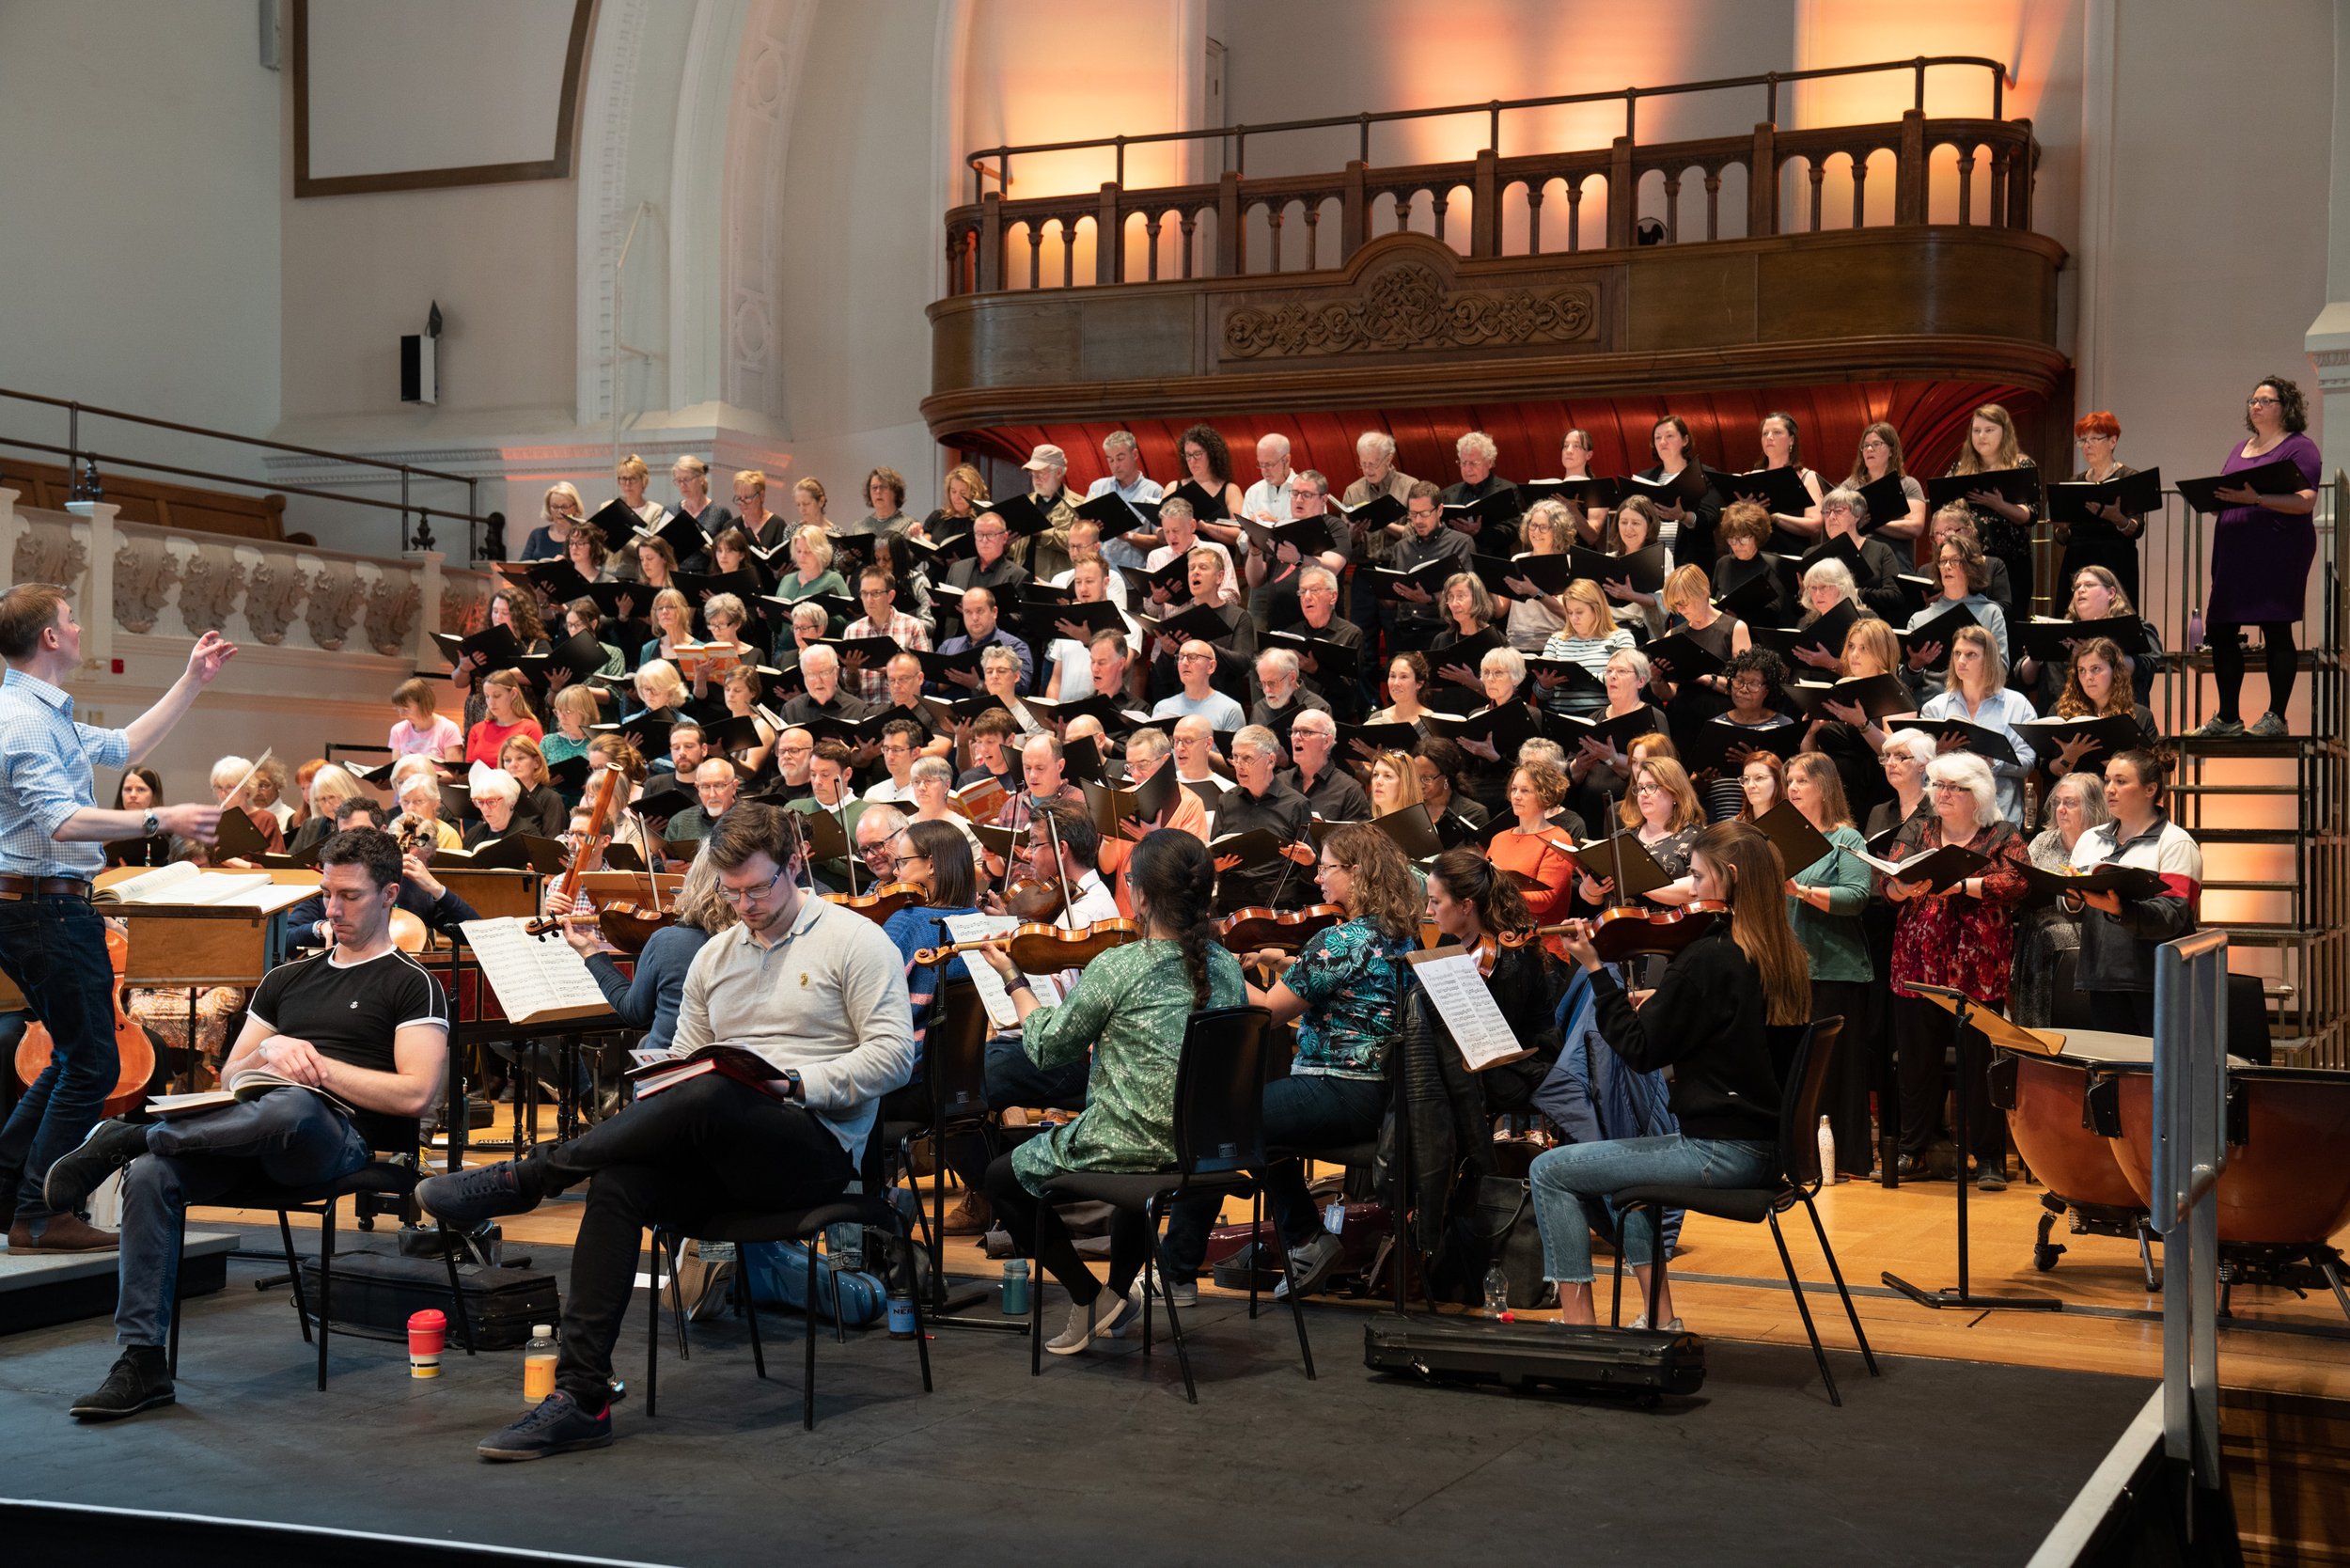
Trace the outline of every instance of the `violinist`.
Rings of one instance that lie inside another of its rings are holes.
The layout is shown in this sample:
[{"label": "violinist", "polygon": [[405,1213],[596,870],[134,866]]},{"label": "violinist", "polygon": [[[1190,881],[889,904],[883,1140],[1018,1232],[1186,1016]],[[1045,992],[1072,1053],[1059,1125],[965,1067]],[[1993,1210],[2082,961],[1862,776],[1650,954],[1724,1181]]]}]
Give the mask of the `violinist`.
[{"label": "violinist", "polygon": [[[1637,1009],[1592,947],[1589,928],[1579,921],[1566,938],[1569,955],[1590,977],[1601,1038],[1636,1072],[1673,1067],[1669,1106],[1680,1123],[1675,1135],[1561,1145],[1538,1155],[1528,1174],[1548,1278],[1559,1286],[1563,1325],[1592,1325],[1591,1226],[1610,1227],[1599,1200],[1626,1187],[1657,1183],[1747,1188],[1766,1183],[1775,1172],[1780,1089],[1765,1027],[1804,1025],[1812,1015],[1804,955],[1787,920],[1778,855],[1759,829],[1733,821],[1706,828],[1692,846],[1691,873],[1700,897],[1729,903],[1732,915],[1690,943],[1669,961],[1655,990]],[[1656,1211],[1646,1207],[1624,1223],[1623,1248],[1648,1299],[1638,1326],[1674,1327],[1668,1284],[1660,1286],[1653,1268]]]},{"label": "violinist", "polygon": [[715,870],[708,855],[696,855],[675,898],[674,918],[652,933],[634,961],[633,975],[623,975],[613,956],[620,950],[604,939],[593,918],[568,918],[560,929],[565,941],[584,958],[612,1011],[627,1027],[644,1031],[641,1047],[652,1051],[669,1049],[689,968],[708,940],[737,923],[733,905],[721,896]]},{"label": "violinist", "polygon": [[1226,856],[1218,865],[1217,908],[1220,914],[1249,905],[1286,907],[1282,900],[1303,897],[1308,883],[1297,869],[1315,864],[1310,830],[1311,810],[1304,796],[1276,776],[1280,760],[1279,745],[1271,731],[1260,725],[1242,728],[1230,745],[1235,786],[1225,793],[1216,810],[1217,836],[1264,829],[1277,839],[1290,865],[1241,866],[1235,857]]},{"label": "violinist", "polygon": [[1497,1066],[1475,1075],[1485,1090],[1487,1109],[1495,1115],[1523,1112],[1560,1053],[1559,1003],[1566,987],[1567,972],[1540,941],[1503,939],[1533,931],[1539,920],[1512,880],[1485,857],[1467,848],[1439,854],[1430,868],[1426,887],[1426,916],[1444,942],[1476,953],[1496,1004],[1532,1057]]},{"label": "violinist", "polygon": [[[1293,959],[1273,950],[1249,955],[1252,961],[1283,968],[1269,989],[1248,988],[1248,1002],[1268,1009],[1276,1027],[1295,1021],[1298,1049],[1287,1075],[1265,1084],[1263,1130],[1267,1147],[1300,1148],[1362,1142],[1376,1137],[1387,1105],[1386,1048],[1401,1027],[1399,1002],[1405,981],[1404,954],[1416,949],[1423,900],[1410,866],[1388,835],[1366,823],[1334,828],[1322,846],[1315,876],[1322,901],[1345,910],[1346,919],[1308,938]],[[1264,1172],[1264,1187],[1292,1268],[1292,1288],[1307,1295],[1324,1288],[1341,1259],[1340,1243],[1324,1229],[1308,1193],[1302,1161],[1286,1161]],[[1180,1202],[1170,1214],[1166,1248],[1167,1277],[1178,1306],[1196,1294],[1196,1278],[1219,1205],[1214,1198]]]},{"label": "violinist", "polygon": [[1005,952],[982,948],[980,956],[1004,978],[1021,1022],[1014,1046],[1033,1072],[1059,1076],[1073,1068],[1081,1074],[1086,1108],[1073,1121],[1038,1136],[987,1166],[982,1186],[1017,1250],[1037,1249],[1039,1262],[1068,1289],[1073,1304],[1065,1325],[1045,1346],[1057,1355],[1078,1355],[1096,1338],[1115,1335],[1141,1312],[1136,1282],[1152,1237],[1142,1215],[1121,1211],[1113,1221],[1108,1285],[1095,1278],[1074,1247],[1058,1210],[1044,1207],[1040,1238],[1038,1189],[1058,1170],[1152,1170],[1173,1160],[1173,1092],[1182,1043],[1192,1013],[1244,1004],[1246,988],[1237,961],[1214,942],[1210,913],[1215,873],[1205,846],[1188,834],[1161,830],[1147,837],[1136,851],[1131,878],[1144,938],[1115,949],[1090,963],[1058,1006],[1043,1006]]}]

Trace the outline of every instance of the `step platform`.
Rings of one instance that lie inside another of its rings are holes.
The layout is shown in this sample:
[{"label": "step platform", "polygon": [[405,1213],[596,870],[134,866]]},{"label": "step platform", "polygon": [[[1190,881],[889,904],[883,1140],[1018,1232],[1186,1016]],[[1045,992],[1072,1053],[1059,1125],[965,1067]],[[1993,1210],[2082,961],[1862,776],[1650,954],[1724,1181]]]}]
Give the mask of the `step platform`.
[{"label": "step platform", "polygon": [[[0,1247],[0,1335],[113,1314],[117,1300],[118,1253],[114,1250],[76,1253],[13,1253]],[[226,1285],[227,1258],[240,1243],[235,1232],[188,1231],[178,1282],[182,1299],[221,1291]]]}]

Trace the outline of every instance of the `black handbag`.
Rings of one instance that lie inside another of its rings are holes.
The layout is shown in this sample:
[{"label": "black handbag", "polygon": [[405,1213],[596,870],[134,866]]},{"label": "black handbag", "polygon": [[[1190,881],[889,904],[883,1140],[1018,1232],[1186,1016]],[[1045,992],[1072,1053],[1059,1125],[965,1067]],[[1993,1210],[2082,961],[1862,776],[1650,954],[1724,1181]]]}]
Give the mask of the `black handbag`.
[{"label": "black handbag", "polygon": [[1512,1309],[1536,1309],[1556,1300],[1552,1286],[1545,1278],[1540,1232],[1528,1181],[1518,1177],[1482,1176],[1465,1184],[1467,1191],[1460,1226],[1465,1275],[1481,1303],[1483,1277],[1496,1265],[1500,1267],[1508,1285],[1507,1301]]}]

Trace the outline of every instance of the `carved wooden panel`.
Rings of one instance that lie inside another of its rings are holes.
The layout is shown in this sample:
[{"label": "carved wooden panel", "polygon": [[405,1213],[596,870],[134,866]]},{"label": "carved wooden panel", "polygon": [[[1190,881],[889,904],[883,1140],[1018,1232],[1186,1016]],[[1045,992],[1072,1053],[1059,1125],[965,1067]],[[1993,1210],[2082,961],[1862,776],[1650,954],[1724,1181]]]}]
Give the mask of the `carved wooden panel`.
[{"label": "carved wooden panel", "polygon": [[1600,290],[1587,282],[1554,288],[1460,289],[1424,261],[1404,259],[1372,272],[1350,299],[1314,301],[1309,298],[1228,306],[1222,320],[1219,349],[1226,361],[1274,355],[1290,358],[1371,353],[1409,353],[1596,340]]}]

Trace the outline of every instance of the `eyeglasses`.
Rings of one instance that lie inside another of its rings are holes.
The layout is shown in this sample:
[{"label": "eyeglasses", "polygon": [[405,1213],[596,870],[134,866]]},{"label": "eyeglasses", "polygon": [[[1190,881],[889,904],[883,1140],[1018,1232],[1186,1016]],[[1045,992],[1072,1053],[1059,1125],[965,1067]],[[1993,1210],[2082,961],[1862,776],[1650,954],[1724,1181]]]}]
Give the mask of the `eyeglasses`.
[{"label": "eyeglasses", "polygon": [[926,863],[931,859],[928,855],[907,855],[892,856],[890,862],[894,872],[902,872],[905,868],[914,864]]},{"label": "eyeglasses", "polygon": [[761,901],[773,893],[782,880],[782,872],[778,872],[759,886],[744,889],[737,889],[721,884],[717,890],[720,897],[729,904],[738,906]]},{"label": "eyeglasses", "polygon": [[2248,406],[2253,407],[2278,405],[2280,401],[2279,398],[2272,396],[2256,395],[2248,399]]},{"label": "eyeglasses", "polygon": [[1644,781],[1635,785],[1633,792],[1638,796],[1645,797],[1668,792],[1662,784],[1652,781]]},{"label": "eyeglasses", "polygon": [[1936,794],[1956,793],[1972,793],[1969,786],[1959,782],[1936,780],[1933,782],[1930,787]]}]

